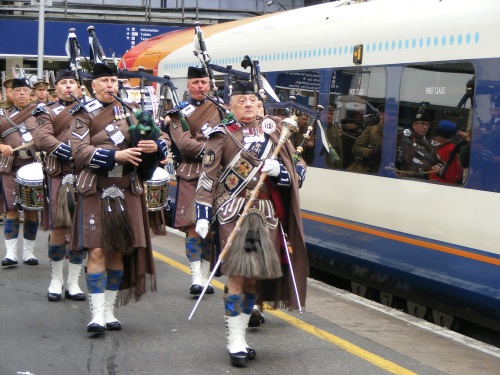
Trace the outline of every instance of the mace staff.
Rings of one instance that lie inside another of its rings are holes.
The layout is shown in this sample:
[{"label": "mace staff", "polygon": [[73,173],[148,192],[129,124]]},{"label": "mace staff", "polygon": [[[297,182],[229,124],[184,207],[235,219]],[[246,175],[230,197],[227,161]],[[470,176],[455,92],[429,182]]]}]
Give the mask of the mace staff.
[{"label": "mace staff", "polygon": [[[190,321],[197,308],[217,270],[222,262],[224,257],[241,227],[241,226],[253,204],[269,172],[263,172],[260,176],[258,183],[252,191],[249,199],[245,206],[243,211],[237,221],[233,230],[229,236],[226,244],[220,253],[219,258],[212,271],[191,313],[188,318]],[[282,122],[283,128],[277,145],[270,159],[276,159],[283,145],[289,138],[292,134],[298,131],[298,127],[295,121],[291,119],[284,119]],[[298,301],[299,305],[300,301]]]}]

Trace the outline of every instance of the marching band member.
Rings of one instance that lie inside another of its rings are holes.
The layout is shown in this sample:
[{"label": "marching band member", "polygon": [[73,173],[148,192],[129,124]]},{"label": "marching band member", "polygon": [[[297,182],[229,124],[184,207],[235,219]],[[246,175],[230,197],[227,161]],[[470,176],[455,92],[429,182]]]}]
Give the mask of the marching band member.
[{"label": "marching band member", "polygon": [[[19,228],[19,210],[20,206],[17,201],[16,173],[21,167],[35,162],[36,150],[34,145],[14,151],[14,149],[29,143],[33,140],[32,131],[36,128],[35,118],[31,115],[36,105],[30,103],[30,83],[25,79],[14,79],[12,83],[13,105],[9,110],[0,110],[0,151],[1,155],[0,170],[0,176],[2,187],[2,198],[4,202],[6,213],[4,231],[6,246],[6,255],[2,262],[2,266],[12,266],[18,264],[17,247]],[[23,237],[23,262],[29,265],[38,265],[38,260],[34,254],[34,247],[39,223],[37,210],[24,210]],[[33,199],[43,199],[37,196]]]},{"label": "marching band member", "polygon": [[73,119],[71,123],[71,144],[76,166],[80,170],[77,180],[78,199],[69,250],[88,250],[86,276],[92,320],[87,326],[87,332],[102,333],[106,330],[121,330],[121,324],[114,316],[115,300],[118,304],[125,304],[131,300],[136,300],[145,293],[156,290],[156,277],[152,253],[147,209],[141,177],[141,157],[156,154],[160,160],[167,157],[167,144],[163,139],[138,141],[137,145],[132,144],[132,135],[127,118],[130,114],[127,108],[117,102],[118,80],[116,67],[96,62],[93,68],[92,88],[95,94],[95,99],[85,103],[81,103],[73,109]]},{"label": "marching band member", "polygon": [[[186,253],[190,265],[192,280],[189,294],[200,295],[206,283],[210,272],[210,256],[212,245],[212,239],[210,235],[203,239],[195,232],[195,219],[193,210],[195,193],[201,168],[207,136],[215,126],[221,122],[220,112],[215,104],[206,98],[204,94],[210,92],[210,82],[208,72],[203,68],[189,67],[187,88],[190,96],[190,104],[181,109],[189,125],[189,131],[183,130],[178,112],[171,115],[170,134],[172,140],[181,154],[181,160],[176,172],[178,181],[176,202],[173,226],[186,231],[186,237],[185,241]],[[214,290],[212,286],[208,286],[206,293],[213,294]]]},{"label": "marching band member", "polygon": [[[259,293],[259,300],[270,302],[273,307],[298,308],[305,304],[307,261],[299,205],[299,181],[305,177],[306,165],[301,159],[296,167],[293,162],[294,149],[290,141],[284,142],[276,159],[270,158],[283,130],[280,119],[276,117],[257,118],[257,97],[251,84],[247,82],[236,82],[230,101],[230,108],[236,120],[217,126],[207,140],[204,159],[196,194],[196,231],[203,239],[207,235],[213,215],[217,222],[221,248],[225,248],[232,233],[236,234],[223,258],[222,271],[228,277],[226,291],[223,296],[225,311],[227,346],[231,364],[235,366],[246,366],[247,360],[256,358],[256,352],[246,343],[245,334],[253,307]],[[264,171],[268,176],[239,228],[235,226]],[[300,302],[295,296],[290,269],[285,262],[288,241],[293,248],[292,262]]]},{"label": "marching band member", "polygon": [[47,297],[49,301],[60,301],[64,285],[63,274],[64,259],[68,256],[69,262],[68,274],[65,293],[66,298],[77,301],[84,301],[86,298],[78,283],[86,252],[76,251],[67,251],[66,237],[69,233],[72,226],[72,213],[74,206],[74,178],[71,160],[72,154],[72,149],[70,145],[70,124],[73,117],[68,113],[74,105],[74,99],[78,92],[78,84],[75,72],[68,70],[59,70],[55,83],[58,100],[47,105],[39,104],[33,113],[37,120],[38,125],[34,133],[34,141],[38,149],[45,152],[44,163],[44,168],[46,175],[49,199],[44,201],[43,220],[42,225],[45,230],[51,230],[48,246],[48,255],[51,267],[51,280],[48,288]]}]

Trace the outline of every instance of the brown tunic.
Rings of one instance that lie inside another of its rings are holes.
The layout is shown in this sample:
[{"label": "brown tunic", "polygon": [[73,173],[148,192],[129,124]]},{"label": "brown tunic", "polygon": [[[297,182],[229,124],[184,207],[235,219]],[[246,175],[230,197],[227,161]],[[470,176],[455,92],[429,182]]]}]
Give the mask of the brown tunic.
[{"label": "brown tunic", "polygon": [[73,173],[70,162],[59,159],[49,155],[58,147],[61,142],[70,145],[70,127],[72,116],[69,112],[76,103],[62,102],[64,103],[54,102],[45,107],[48,113],[40,111],[36,116],[36,120],[38,124],[33,135],[35,144],[39,150],[46,153],[45,159],[47,164],[56,165],[59,167],[47,172],[47,187],[49,199],[44,201],[43,220],[43,227],[45,230],[54,229],[53,221],[57,214],[57,199],[63,176]]},{"label": "brown tunic", "polygon": [[423,179],[429,179],[432,166],[437,165],[442,163],[435,149],[425,137],[421,137],[410,131],[406,131],[406,135],[403,133],[398,134],[397,142],[396,168],[399,175],[412,178]]},{"label": "brown tunic", "polygon": [[[295,150],[290,141],[285,141],[279,153],[278,158],[290,174],[291,187],[279,187],[278,190],[284,210],[284,218],[281,224],[293,249],[291,259],[298,290],[301,306],[305,306],[308,265],[307,255],[304,242],[302,223],[300,215],[300,205],[298,187],[298,178],[293,160]],[[206,183],[201,183],[196,196],[196,202],[213,208],[215,214],[219,205],[223,204],[230,197],[227,188],[231,183],[229,178],[223,180],[219,178],[219,169],[224,170],[241,149],[225,132],[216,132],[211,135],[206,144],[205,162],[202,171],[202,180]],[[280,240],[281,230],[278,225],[275,229],[270,230],[270,236],[282,260],[283,276],[277,279],[258,281],[258,289],[259,301],[269,302],[273,308],[283,307],[292,308],[298,308],[291,276],[290,269],[287,264],[286,255],[282,253]],[[233,215],[233,219],[219,226],[219,238],[223,247],[234,228],[239,215]],[[261,121],[254,121],[236,130],[232,134],[243,144],[243,128],[261,128]],[[277,145],[282,128],[278,117],[272,117],[273,121],[277,123],[277,130],[267,136],[274,145]],[[260,177],[260,171],[247,181],[246,190],[253,190]],[[261,199],[256,200],[256,205],[272,201],[273,208],[277,208],[277,202],[263,196]],[[237,206],[242,209],[248,199],[240,195],[233,200],[237,201],[243,198],[243,204]],[[217,216],[218,221],[227,221],[223,218],[225,210],[220,210]],[[259,190],[265,194],[270,192],[265,186],[271,186],[266,184]],[[300,164],[305,168],[305,162],[300,159]],[[214,182],[210,190],[210,181]]]},{"label": "brown tunic", "polygon": [[184,131],[181,126],[180,119],[177,115],[171,116],[170,134],[173,142],[180,151],[182,159],[176,171],[178,181],[177,190],[176,206],[173,227],[180,228],[190,227],[195,225],[194,209],[194,201],[198,180],[200,176],[202,157],[206,139],[204,134],[201,130],[202,126],[206,124],[211,128],[220,123],[221,119],[219,112],[215,104],[206,99],[187,119],[191,131]]},{"label": "brown tunic", "polygon": [[[12,128],[11,123],[7,120],[6,116],[10,116],[12,122],[18,125],[24,122],[26,130],[31,136],[36,126],[35,118],[31,115],[36,105],[31,104],[19,111],[17,107],[12,107],[8,110],[4,110],[4,116],[0,116],[0,142],[4,144],[9,145],[14,149],[28,142],[27,138],[23,139],[21,131],[15,131],[3,137],[4,132]],[[18,152],[14,152],[14,159],[10,173],[4,173],[0,174],[2,189],[2,199],[4,206],[4,211],[8,210],[17,209],[15,205],[15,199],[18,194],[18,187],[15,181],[18,170],[22,167],[35,161],[34,157],[36,153],[35,147],[33,146]]]},{"label": "brown tunic", "polygon": [[[103,189],[114,185],[123,190],[124,198],[124,208],[131,220],[134,239],[134,250],[131,255],[123,256],[124,268],[124,274],[122,283],[120,287],[119,303],[125,304],[131,300],[138,299],[144,293],[156,290],[156,279],[151,244],[147,211],[144,193],[137,195],[133,194],[130,176],[133,166],[129,164],[123,165],[123,177],[110,177],[107,171],[101,169],[95,173],[88,172],[89,163],[97,148],[116,150],[130,148],[130,135],[127,122],[122,118],[117,120],[114,115],[119,111],[113,108],[122,106],[116,102],[104,108],[89,113],[83,107],[75,113],[70,126],[71,134],[71,144],[77,168],[82,170],[79,174],[77,186],[78,196],[70,245],[70,250],[82,250],[102,247],[101,196]],[[123,141],[116,146],[104,128],[111,124],[117,127],[124,137]],[[92,180],[96,182],[91,184],[85,183]]]}]

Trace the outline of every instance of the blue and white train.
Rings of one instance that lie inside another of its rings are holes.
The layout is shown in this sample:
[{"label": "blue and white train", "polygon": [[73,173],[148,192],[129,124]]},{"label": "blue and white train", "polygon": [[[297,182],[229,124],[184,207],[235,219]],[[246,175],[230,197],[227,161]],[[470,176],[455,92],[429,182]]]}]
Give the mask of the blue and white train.
[{"label": "blue and white train", "polygon": [[[386,304],[404,301],[410,313],[449,327],[457,320],[469,320],[500,332],[500,2],[491,0],[372,0],[368,1],[341,1],[205,27],[203,33],[213,64],[241,70],[240,63],[245,55],[258,60],[267,80],[281,99],[293,94],[299,103],[310,106],[337,104],[336,122],[353,115],[360,118],[381,105],[394,116],[385,116],[380,170],[375,173],[353,172],[330,163],[321,140],[321,132],[317,130],[314,156],[301,191],[301,205],[310,265],[351,281],[354,291],[360,294],[375,290]],[[425,102],[432,116],[431,133],[441,119],[451,120],[470,136],[468,166],[464,171],[462,181],[452,184],[400,176],[395,167],[397,133],[408,127],[421,102]],[[161,77],[167,73],[183,90],[188,67],[199,65],[193,53],[193,28],[151,39],[136,46],[123,57],[127,67],[132,70],[141,65]],[[474,87],[471,95],[465,96],[467,82]],[[327,111],[323,111],[322,120],[327,123]],[[469,99],[462,105],[458,105],[462,98]],[[350,150],[346,148],[342,151],[348,156]]]}]

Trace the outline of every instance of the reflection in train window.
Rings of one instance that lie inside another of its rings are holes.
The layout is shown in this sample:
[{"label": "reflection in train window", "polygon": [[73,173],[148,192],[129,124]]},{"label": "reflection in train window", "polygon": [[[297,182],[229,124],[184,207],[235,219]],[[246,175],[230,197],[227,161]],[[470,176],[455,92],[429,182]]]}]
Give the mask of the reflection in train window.
[{"label": "reflection in train window", "polygon": [[376,67],[358,67],[339,69],[335,70],[331,79],[328,120],[326,135],[327,139],[339,157],[338,161],[332,160],[331,155],[325,155],[327,165],[332,168],[338,168],[367,173],[377,173],[380,166],[382,150],[383,126],[383,115],[385,103],[386,83],[386,72],[384,68]]},{"label": "reflection in train window", "polygon": [[436,181],[453,184],[463,184],[467,176],[468,158],[468,149],[471,138],[474,77],[474,72],[472,64],[466,63],[448,63],[407,66],[403,71],[401,82],[399,114],[399,124],[395,165],[397,173],[400,177]]},{"label": "reflection in train window", "polygon": [[[293,101],[304,106],[308,107],[312,110],[316,108],[320,86],[320,77],[318,71],[295,71],[291,72],[284,72],[278,74],[275,87],[275,92],[281,101]],[[315,127],[313,126],[308,139],[303,138],[308,128],[316,119],[308,114],[295,111],[286,115],[291,116],[295,116],[299,130],[298,132],[293,134],[291,140],[296,148],[300,147],[303,149],[302,156],[305,161],[308,165],[312,164],[314,159],[315,139]],[[280,111],[276,110],[275,115],[280,116]]]}]

